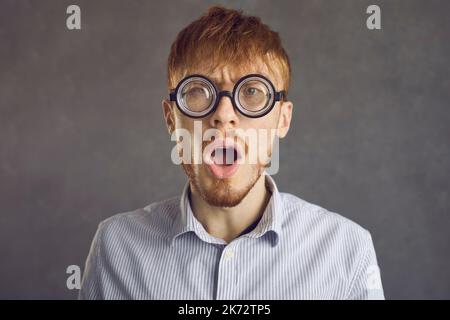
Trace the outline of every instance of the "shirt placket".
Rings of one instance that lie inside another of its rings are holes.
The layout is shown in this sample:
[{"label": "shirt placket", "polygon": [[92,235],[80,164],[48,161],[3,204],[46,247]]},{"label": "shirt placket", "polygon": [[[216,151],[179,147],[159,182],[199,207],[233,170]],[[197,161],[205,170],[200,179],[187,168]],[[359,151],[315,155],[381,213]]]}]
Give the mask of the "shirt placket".
[{"label": "shirt placket", "polygon": [[231,299],[235,299],[237,288],[237,279],[236,268],[238,256],[239,241],[233,241],[224,247],[221,254],[219,262],[217,266],[217,278],[216,295],[216,299],[221,300]]}]

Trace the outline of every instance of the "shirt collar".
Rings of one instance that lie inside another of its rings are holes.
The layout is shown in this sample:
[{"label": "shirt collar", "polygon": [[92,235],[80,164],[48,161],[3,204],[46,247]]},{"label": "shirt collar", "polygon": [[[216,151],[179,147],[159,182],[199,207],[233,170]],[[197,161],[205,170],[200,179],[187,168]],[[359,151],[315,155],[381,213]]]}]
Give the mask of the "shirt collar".
[{"label": "shirt collar", "polygon": [[[240,236],[254,239],[261,238],[268,238],[272,246],[276,246],[279,241],[281,226],[281,219],[283,214],[281,197],[274,180],[269,174],[264,173],[265,177],[266,185],[272,194],[267,206],[260,220],[255,228],[250,232]],[[190,205],[189,198],[190,186],[189,188],[189,180],[185,185],[180,200],[179,211],[173,221],[169,239],[172,246],[177,238],[183,234],[193,232],[202,240],[209,243],[225,245],[227,244],[224,240],[214,237],[208,233],[194,215]]]}]

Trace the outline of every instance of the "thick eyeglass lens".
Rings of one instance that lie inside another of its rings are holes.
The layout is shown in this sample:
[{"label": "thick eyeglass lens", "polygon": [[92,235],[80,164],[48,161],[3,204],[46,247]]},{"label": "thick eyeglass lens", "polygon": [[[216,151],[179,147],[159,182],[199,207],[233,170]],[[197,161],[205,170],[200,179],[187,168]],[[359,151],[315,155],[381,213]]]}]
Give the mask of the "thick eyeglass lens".
[{"label": "thick eyeglass lens", "polygon": [[181,93],[181,97],[183,101],[186,108],[193,112],[201,112],[207,109],[213,102],[213,98],[214,96],[211,90],[212,90],[208,85],[201,81],[196,80],[190,82],[184,86]]},{"label": "thick eyeglass lens", "polygon": [[239,90],[238,95],[239,103],[242,107],[251,112],[256,112],[266,108],[269,103],[271,99],[271,93],[269,89],[265,83],[261,81],[257,80],[249,80],[242,85]]}]

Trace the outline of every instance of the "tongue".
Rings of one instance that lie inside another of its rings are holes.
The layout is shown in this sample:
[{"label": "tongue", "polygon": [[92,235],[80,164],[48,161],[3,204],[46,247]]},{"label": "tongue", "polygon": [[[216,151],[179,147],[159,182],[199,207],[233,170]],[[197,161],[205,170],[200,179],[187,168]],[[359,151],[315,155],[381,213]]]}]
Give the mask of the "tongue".
[{"label": "tongue", "polygon": [[209,167],[212,173],[216,178],[221,179],[229,178],[233,176],[237,171],[238,167],[236,160],[236,154],[234,148],[229,148],[227,153],[225,149],[216,149],[211,155],[212,160],[213,158],[213,163]]}]

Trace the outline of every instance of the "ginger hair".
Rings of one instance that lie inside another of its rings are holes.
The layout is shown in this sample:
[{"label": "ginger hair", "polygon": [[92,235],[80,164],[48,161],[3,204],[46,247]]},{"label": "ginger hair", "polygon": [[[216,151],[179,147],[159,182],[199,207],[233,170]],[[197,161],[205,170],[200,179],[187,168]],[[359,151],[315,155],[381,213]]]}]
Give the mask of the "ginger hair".
[{"label": "ginger hair", "polygon": [[179,81],[184,77],[193,73],[198,73],[198,69],[212,71],[216,68],[227,66],[239,71],[249,70],[249,67],[264,64],[267,68],[276,86],[275,77],[281,81],[277,90],[284,90],[288,93],[291,74],[291,69],[288,56],[282,45],[279,34],[272,30],[257,17],[244,15],[241,11],[226,8],[219,6],[212,6],[204,14],[180,31],[170,49],[167,68],[168,84],[169,90],[174,89]]}]

